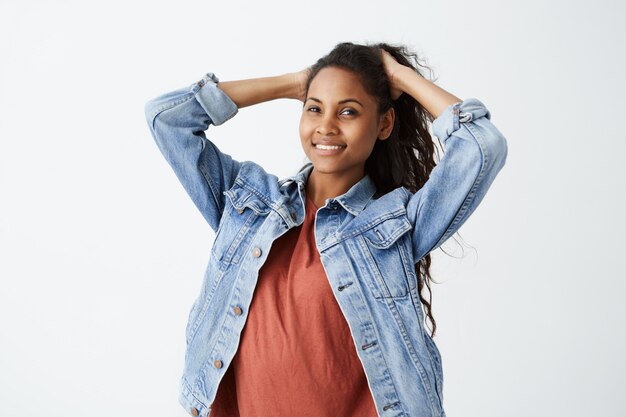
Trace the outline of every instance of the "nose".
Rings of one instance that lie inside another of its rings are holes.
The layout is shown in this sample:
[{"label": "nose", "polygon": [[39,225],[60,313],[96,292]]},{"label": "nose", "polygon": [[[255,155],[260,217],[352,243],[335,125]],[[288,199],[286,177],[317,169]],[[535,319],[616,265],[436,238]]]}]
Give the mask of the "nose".
[{"label": "nose", "polygon": [[326,114],[320,120],[319,124],[316,129],[316,133],[324,136],[333,134],[337,134],[337,127],[334,121],[332,114]]}]

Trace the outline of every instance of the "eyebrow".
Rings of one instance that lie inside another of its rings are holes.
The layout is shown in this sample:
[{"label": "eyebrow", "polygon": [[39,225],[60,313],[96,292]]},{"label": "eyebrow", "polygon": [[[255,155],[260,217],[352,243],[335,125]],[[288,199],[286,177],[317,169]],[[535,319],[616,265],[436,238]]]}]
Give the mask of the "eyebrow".
[{"label": "eyebrow", "polygon": [[[348,99],[344,99],[337,102],[338,104],[342,104],[348,102],[355,102],[359,104],[360,106],[365,107],[363,104],[354,98],[346,98]],[[322,102],[320,99],[313,97],[308,97],[307,100],[311,100],[315,101],[319,103],[323,103]]]}]

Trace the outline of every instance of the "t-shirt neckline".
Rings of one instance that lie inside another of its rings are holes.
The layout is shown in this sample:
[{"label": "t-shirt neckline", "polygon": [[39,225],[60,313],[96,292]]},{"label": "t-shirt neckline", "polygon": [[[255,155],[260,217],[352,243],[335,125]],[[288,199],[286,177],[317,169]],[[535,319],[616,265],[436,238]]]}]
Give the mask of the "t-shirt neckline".
[{"label": "t-shirt neckline", "polygon": [[310,206],[316,211],[320,208],[319,207],[318,208],[310,197],[309,195],[305,195],[305,198]]}]

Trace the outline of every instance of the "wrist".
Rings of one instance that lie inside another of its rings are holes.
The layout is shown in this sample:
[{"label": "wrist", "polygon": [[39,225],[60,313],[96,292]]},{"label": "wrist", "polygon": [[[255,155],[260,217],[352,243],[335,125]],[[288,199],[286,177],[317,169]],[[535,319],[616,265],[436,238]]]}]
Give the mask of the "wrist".
[{"label": "wrist", "polygon": [[283,82],[285,86],[283,98],[296,99],[300,99],[303,94],[303,85],[300,72],[290,72],[282,75]]},{"label": "wrist", "polygon": [[291,99],[296,98],[298,89],[296,73],[286,73],[280,76],[282,84],[284,85],[282,98],[286,98]]},{"label": "wrist", "polygon": [[404,65],[399,65],[398,70],[394,71],[391,82],[393,86],[394,85],[404,93],[409,93],[409,86],[413,84],[416,78],[421,77],[416,71],[409,67]]}]

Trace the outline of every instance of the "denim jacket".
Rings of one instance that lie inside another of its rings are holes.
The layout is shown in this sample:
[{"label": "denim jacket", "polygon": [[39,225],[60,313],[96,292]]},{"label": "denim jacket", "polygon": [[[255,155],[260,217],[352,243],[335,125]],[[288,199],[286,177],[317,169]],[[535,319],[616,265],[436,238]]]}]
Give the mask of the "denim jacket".
[{"label": "denim jacket", "polygon": [[[337,302],[346,319],[379,416],[445,417],[443,406],[443,374],[440,352],[424,327],[424,311],[419,298],[415,264],[454,234],[475,210],[506,161],[507,141],[491,122],[490,112],[479,99],[469,98],[448,106],[432,123],[432,132],[443,143],[445,152],[424,186],[414,194],[402,186],[378,198],[373,198],[376,187],[367,174],[342,195],[327,199],[315,214],[315,238],[321,261]],[[190,415],[208,417],[220,382],[236,353],[260,269],[267,257],[273,242],[291,228],[301,225],[305,217],[305,186],[312,164],[306,163],[295,175],[280,179],[252,161],[239,162],[223,152],[204,135],[210,124],[221,125],[238,113],[237,105],[216,85],[219,81],[214,73],[206,73],[198,82],[149,100],[145,105],[146,120],[156,144],[188,194],[215,233],[200,292],[190,309],[186,331],[186,350],[178,400]]]}]

